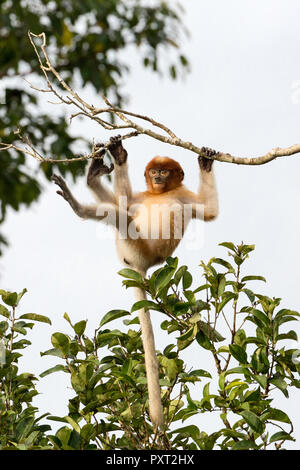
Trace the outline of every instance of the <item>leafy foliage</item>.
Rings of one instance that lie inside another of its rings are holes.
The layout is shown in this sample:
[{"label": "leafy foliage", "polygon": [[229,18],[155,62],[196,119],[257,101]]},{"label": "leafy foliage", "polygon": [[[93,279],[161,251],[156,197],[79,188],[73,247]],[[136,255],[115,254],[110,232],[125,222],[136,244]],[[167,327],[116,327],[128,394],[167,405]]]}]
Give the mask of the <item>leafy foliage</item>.
[{"label": "leafy foliage", "polygon": [[[28,29],[36,34],[45,31],[51,50],[51,54],[58,71],[63,74],[65,80],[71,84],[74,79],[80,78],[82,86],[91,85],[97,93],[109,93],[119,105],[123,99],[120,88],[124,74],[129,71],[129,66],[120,59],[122,51],[128,46],[137,48],[145,67],[149,67],[155,72],[163,72],[164,68],[159,61],[161,50],[172,48],[176,53],[177,57],[167,65],[171,77],[176,78],[178,70],[187,68],[187,60],[180,52],[177,42],[182,30],[180,10],[161,0],[157,0],[156,5],[150,6],[139,0],[130,2],[123,0],[92,0],[81,2],[74,0],[59,0],[52,2],[45,0],[21,2],[17,0],[0,1],[1,24],[0,29],[0,78],[4,79],[5,88],[0,98],[0,139],[11,144],[15,139],[14,131],[21,127],[23,132],[40,152],[60,158],[70,158],[78,148],[87,148],[88,142],[84,136],[73,137],[69,132],[67,123],[64,115],[54,117],[41,111],[40,103],[34,92],[29,92],[21,77],[32,79],[32,73],[39,73],[39,65],[35,54],[28,40]],[[24,159],[23,155],[15,151],[2,151],[0,165],[0,223],[4,220],[7,208],[19,209],[20,204],[28,205],[38,198],[41,188]],[[59,171],[64,175],[69,172],[73,178],[84,173],[84,162],[75,162],[70,165],[59,165],[55,168],[47,163],[42,165],[43,174],[49,179],[53,171]],[[0,235],[0,245],[6,242],[4,237]]]},{"label": "leafy foliage", "polygon": [[25,349],[32,343],[25,338],[19,339],[20,335],[24,338],[27,334],[28,329],[32,329],[35,324],[31,321],[27,321],[23,319],[51,323],[50,319],[42,315],[28,314],[16,317],[16,309],[20,300],[27,290],[25,288],[21,293],[0,291],[1,296],[4,304],[0,304],[0,315],[6,319],[0,322],[0,450],[13,449],[23,450],[34,449],[47,449],[52,447],[45,432],[51,429],[48,424],[40,424],[40,422],[48,413],[38,417],[36,415],[38,410],[32,404],[32,400],[38,394],[34,383],[38,380],[32,373],[20,373],[18,366],[19,359],[23,356],[19,351]]},{"label": "leafy foliage", "polygon": [[[52,348],[40,354],[59,358],[59,362],[42,373],[41,377],[58,372],[68,373],[74,395],[69,401],[67,417],[48,416],[48,419],[64,423],[55,434],[43,433],[45,429],[40,430],[33,448],[48,447],[65,450],[86,449],[186,449],[194,450],[229,449],[233,450],[281,448],[286,441],[294,441],[292,421],[287,414],[273,405],[276,389],[287,399],[292,387],[300,388],[299,371],[298,350],[287,346],[287,340],[298,340],[295,331],[285,331],[285,323],[298,320],[299,312],[279,307],[282,299],[269,297],[252,291],[247,284],[265,280],[262,276],[242,275],[243,264],[254,249],[252,245],[225,243],[220,244],[228,249],[229,259],[213,258],[206,264],[201,262],[204,279],[202,284],[192,288],[193,278],[186,266],[178,266],[178,258],[168,258],[165,265],[157,270],[146,280],[131,269],[120,270],[125,288],[137,286],[144,288],[152,299],[136,302],[130,311],[112,310],[103,317],[92,338],[86,335],[87,320],[82,320],[73,324],[68,314],[63,315],[72,332],[54,332],[51,338]],[[164,316],[161,327],[166,333],[174,337],[158,356],[165,426],[158,432],[154,431],[149,417],[146,378],[141,337],[135,312],[141,308],[146,308]],[[8,409],[5,391],[12,372],[4,367],[1,372],[4,418],[2,426],[8,426],[13,411],[16,427],[23,414],[16,397]],[[185,422],[192,418],[200,423],[204,413],[220,417],[222,425],[210,435],[196,425]],[[11,327],[16,334],[26,334],[25,319],[48,322],[47,318],[32,314],[23,314]],[[193,370],[184,363],[181,351],[190,347],[198,349],[199,367]],[[5,342],[7,357],[14,353],[15,344],[25,345],[24,340],[15,343],[7,332],[8,324],[5,320],[0,330]],[[27,445],[28,441],[12,430],[12,436],[3,447]],[[3,301],[14,310],[19,295],[1,291]],[[215,368],[215,372],[202,369],[204,354],[210,354]],[[107,328],[108,324],[122,317],[125,330]],[[10,389],[13,397],[19,395],[19,381],[13,381]],[[25,397],[34,392],[34,384],[26,375],[29,384]],[[8,319],[9,313],[6,305],[1,305],[0,314]],[[31,414],[36,411],[23,399]]]}]

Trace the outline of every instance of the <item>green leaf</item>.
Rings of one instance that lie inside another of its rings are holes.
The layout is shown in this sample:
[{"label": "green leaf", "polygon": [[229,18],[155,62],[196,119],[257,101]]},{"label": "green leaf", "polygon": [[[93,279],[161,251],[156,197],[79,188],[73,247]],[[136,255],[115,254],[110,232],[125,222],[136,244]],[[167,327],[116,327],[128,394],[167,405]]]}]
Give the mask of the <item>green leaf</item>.
[{"label": "green leaf", "polygon": [[250,427],[256,432],[260,434],[263,432],[263,425],[259,418],[253,412],[246,410],[240,413],[241,415]]},{"label": "green leaf", "polygon": [[25,287],[17,296],[17,305],[18,305],[20,301],[23,296],[27,291],[27,290]]},{"label": "green leaf", "polygon": [[258,382],[261,387],[265,390],[265,389],[267,385],[267,377],[264,375],[254,375],[253,377],[256,382]]},{"label": "green leaf", "polygon": [[280,431],[272,435],[269,441],[269,443],[272,443],[279,440],[284,440],[282,441],[288,440],[295,441],[295,440],[291,435],[284,431]]},{"label": "green leaf", "polygon": [[218,297],[221,297],[225,290],[226,284],[226,280],[225,276],[222,276],[219,280],[217,294]]},{"label": "green leaf", "polygon": [[177,338],[178,341],[182,341],[182,342],[187,340],[188,338],[193,337],[194,337],[197,331],[197,326],[196,329],[194,325],[191,327],[184,333]]},{"label": "green leaf", "polygon": [[11,292],[1,291],[4,292],[0,295],[2,295],[2,299],[4,303],[10,306],[16,306],[17,304],[18,294],[15,292]]},{"label": "green leaf", "polygon": [[79,426],[74,419],[73,419],[69,416],[65,416],[66,421],[69,423],[76,432],[80,433],[80,428]]},{"label": "green leaf", "polygon": [[194,370],[189,373],[189,376],[194,376],[205,377],[212,378],[211,374],[209,372],[202,369],[196,369],[198,370]]},{"label": "green leaf", "polygon": [[220,313],[224,308],[228,302],[232,300],[237,298],[237,294],[236,294],[232,292],[225,292],[222,297],[222,298],[221,302],[217,305],[217,312]]},{"label": "green leaf", "polygon": [[197,325],[198,325],[199,330],[203,332],[212,342],[220,342],[226,339],[208,323],[203,321],[198,321]]},{"label": "green leaf", "polygon": [[235,253],[237,252],[237,250],[234,244],[230,242],[223,242],[218,245],[221,246],[222,246],[227,248]]},{"label": "green leaf", "polygon": [[224,372],[219,375],[219,377],[218,384],[221,391],[223,391],[225,386],[225,383],[226,373]]},{"label": "green leaf", "polygon": [[215,263],[221,265],[227,269],[228,271],[229,272],[234,273],[235,271],[231,264],[227,261],[223,259],[219,258],[212,258],[210,261],[210,263]]},{"label": "green leaf", "polygon": [[83,320],[78,322],[74,325],[75,334],[76,333],[79,337],[80,335],[81,337],[85,330],[87,322],[87,320]]},{"label": "green leaf", "polygon": [[197,333],[196,338],[196,339],[199,345],[208,350],[213,350],[213,346],[206,335],[201,330]]},{"label": "green leaf", "polygon": [[287,309],[282,309],[276,314],[275,319],[278,319],[285,316],[296,316],[300,317],[300,313]]},{"label": "green leaf", "polygon": [[247,354],[245,350],[240,346],[236,344],[231,344],[233,345],[229,345],[229,348],[230,352],[234,358],[240,362],[240,363],[245,364],[247,363]]},{"label": "green leaf", "polygon": [[246,276],[241,279],[241,282],[244,282],[252,280],[260,280],[266,282],[266,279],[262,276],[248,275],[250,276]]},{"label": "green leaf", "polygon": [[254,390],[250,391],[250,393],[246,395],[245,402],[252,402],[250,401],[256,402],[260,400],[261,394],[259,386],[256,390]]},{"label": "green leaf", "polygon": [[209,397],[210,395],[209,389],[210,385],[209,381],[208,383],[205,384],[203,388],[203,397]]},{"label": "green leaf", "polygon": [[81,438],[88,442],[91,440],[94,440],[97,433],[95,428],[93,424],[89,423],[85,425],[84,425],[81,430],[80,433]]},{"label": "green leaf", "polygon": [[[253,320],[251,317],[251,315],[258,320],[262,325],[266,327],[270,327],[270,321],[267,315],[259,310],[254,308],[250,310],[250,315],[246,318],[249,320]],[[256,322],[253,323],[257,324]]]},{"label": "green leaf", "polygon": [[247,440],[240,440],[233,445],[232,450],[239,450],[256,449],[257,447],[258,446],[254,442]]},{"label": "green leaf", "polygon": [[241,292],[244,292],[246,294],[252,304],[255,300],[255,295],[250,289],[246,288],[245,288],[241,290],[243,291]]},{"label": "green leaf", "polygon": [[187,271],[185,271],[183,275],[182,282],[183,289],[185,290],[187,289],[192,285],[193,279],[192,275]]},{"label": "green leaf", "polygon": [[4,334],[7,330],[9,326],[9,325],[7,321],[1,321],[0,324],[0,331],[1,335],[5,335]]},{"label": "green leaf", "polygon": [[262,421],[268,420],[272,420],[279,421],[281,422],[290,424],[291,422],[289,417],[286,413],[281,410],[273,408],[269,410],[261,415],[261,417],[260,417]]},{"label": "green leaf", "polygon": [[64,356],[64,355],[61,350],[56,348],[52,348],[52,349],[47,350],[43,352],[40,352],[40,356],[43,356],[48,355],[63,358]]},{"label": "green leaf", "polygon": [[187,347],[194,339],[197,333],[197,325],[193,325],[192,327],[188,329],[188,331],[183,334],[179,337],[177,339],[177,346],[179,351],[181,351]]},{"label": "green leaf", "polygon": [[156,277],[155,282],[155,291],[156,295],[165,287],[168,285],[171,280],[173,276],[175,271],[174,268],[170,267],[166,267],[161,270]]},{"label": "green leaf", "polygon": [[176,434],[181,434],[182,436],[191,437],[195,440],[200,438],[200,432],[198,427],[194,425],[191,425],[183,427],[177,429],[170,432],[169,435]]},{"label": "green leaf", "polygon": [[163,367],[165,367],[167,371],[167,376],[171,382],[175,379],[179,371],[178,362],[176,359],[170,359],[164,356],[160,359],[160,361]]},{"label": "green leaf", "polygon": [[143,308],[147,310],[156,310],[161,311],[161,307],[156,303],[152,301],[148,300],[142,300],[137,302],[132,306],[131,313],[132,313]]},{"label": "green leaf", "polygon": [[178,265],[178,259],[177,257],[173,258],[171,257],[167,257],[166,262],[167,264],[176,270]]},{"label": "green leaf", "polygon": [[119,271],[118,274],[126,278],[132,279],[138,282],[139,283],[143,283],[143,279],[141,275],[138,272],[128,268],[126,268]]},{"label": "green leaf", "polygon": [[296,332],[294,330],[290,330],[289,332],[282,334],[277,335],[275,339],[277,341],[285,339],[289,339],[293,340],[298,341],[298,337]]},{"label": "green leaf", "polygon": [[8,318],[10,317],[10,313],[9,311],[5,306],[0,304],[0,314],[5,317]]},{"label": "green leaf", "polygon": [[175,80],[177,76],[177,74],[176,67],[173,65],[171,65],[169,71],[170,69],[170,74],[172,78],[173,79]]},{"label": "green leaf", "polygon": [[283,393],[285,397],[288,397],[287,384],[282,378],[273,378],[275,379],[270,379],[270,383],[272,383],[276,387]]},{"label": "green leaf", "polygon": [[238,246],[238,249],[240,253],[241,251],[243,255],[246,255],[255,249],[255,245],[254,244],[252,245],[247,245],[242,243],[242,244]]},{"label": "green leaf", "polygon": [[24,328],[22,324],[24,322],[19,322],[19,324],[17,323],[16,322],[12,328],[12,331],[15,331],[21,334],[26,335],[27,333],[26,329]]},{"label": "green leaf", "polygon": [[31,342],[29,340],[23,339],[19,341],[13,343],[12,348],[14,350],[18,349],[22,349],[27,348],[25,347],[31,345]]},{"label": "green leaf", "polygon": [[223,347],[222,345],[219,349],[218,347],[217,353],[219,353],[224,352],[229,353],[229,346],[225,345]]},{"label": "green leaf", "polygon": [[56,416],[48,416],[47,419],[53,421],[61,422],[65,423],[67,422],[65,418]]},{"label": "green leaf", "polygon": [[101,321],[99,325],[99,329],[100,328],[104,325],[118,318],[120,318],[124,316],[130,315],[131,314],[127,311],[123,310],[112,310],[105,314]]},{"label": "green leaf", "polygon": [[72,328],[73,328],[72,322],[71,321],[69,316],[65,311],[63,318],[69,323]]},{"label": "green leaf", "polygon": [[69,349],[70,342],[69,337],[59,332],[57,332],[53,334],[51,338],[52,345],[56,348],[60,349],[66,355]]},{"label": "green leaf", "polygon": [[188,59],[183,55],[180,55],[179,57],[181,64],[185,67],[187,67],[189,63]]},{"label": "green leaf", "polygon": [[187,266],[183,265],[185,266],[181,266],[177,271],[174,276],[174,280],[175,285],[178,285],[185,272],[187,271]]},{"label": "green leaf", "polygon": [[55,366],[46,370],[39,375],[42,378],[55,372],[60,371],[66,371],[65,366],[61,364],[59,364]]},{"label": "green leaf", "polygon": [[35,321],[46,323],[50,324],[50,325],[52,324],[50,319],[46,316],[41,315],[33,313],[27,313],[20,316],[20,319],[29,319]]}]

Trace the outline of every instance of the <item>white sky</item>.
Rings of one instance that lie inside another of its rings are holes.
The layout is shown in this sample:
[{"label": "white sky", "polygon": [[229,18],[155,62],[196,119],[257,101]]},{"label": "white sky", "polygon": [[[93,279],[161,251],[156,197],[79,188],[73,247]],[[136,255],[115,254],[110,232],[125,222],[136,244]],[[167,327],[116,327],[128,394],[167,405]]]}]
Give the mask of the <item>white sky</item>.
[{"label": "white sky", "polygon": [[[133,49],[127,52],[126,57],[132,67],[132,74],[125,81],[125,90],[131,98],[129,109],[147,114],[165,123],[183,139],[241,156],[259,156],[274,147],[299,143],[300,95],[300,32],[299,28],[300,4],[297,0],[194,1],[185,0],[185,25],[193,33],[185,48],[193,69],[185,80],[173,82],[155,76],[141,67]],[[4,228],[10,242],[10,247],[0,261],[1,288],[21,291],[25,286],[29,291],[23,299],[20,313],[33,312],[50,316],[53,326],[38,324],[30,335],[33,345],[25,354],[23,368],[38,374],[57,363],[55,358],[40,357],[39,352],[51,348],[50,337],[56,331],[71,333],[63,316],[65,310],[74,322],[89,318],[88,332],[92,333],[102,316],[111,309],[130,308],[134,300],[132,291],[121,288],[121,279],[116,272],[122,267],[116,255],[113,240],[100,240],[101,226],[91,221],[82,222],[56,194],[55,187],[42,180],[45,190],[39,202],[17,213],[10,213]],[[245,268],[245,273],[264,275],[269,283],[254,283],[250,286],[255,291],[282,298],[282,307],[300,310],[299,291],[299,269],[300,199],[299,184],[300,158],[296,155],[258,167],[240,166],[216,162],[215,166],[220,204],[220,214],[217,220],[205,226],[205,243],[197,249],[190,250],[185,240],[175,253],[181,264],[187,264],[194,276],[194,286],[201,282],[199,263],[214,256],[225,256],[227,251],[216,245],[223,241],[254,243],[256,248]],[[169,155],[181,162],[186,174],[185,183],[195,191],[198,186],[197,158],[191,153],[142,137],[125,141],[129,154],[130,175],[136,191],[144,188],[143,168],[155,154]],[[63,416],[67,413],[67,398],[73,396],[66,374],[59,373],[43,378],[37,386],[40,393],[35,402],[41,411]],[[287,401],[279,391],[275,396],[274,406],[285,410],[294,422],[296,439],[300,442],[299,392],[295,389]],[[182,356],[190,366],[214,371],[213,359],[197,346],[183,352]],[[72,133],[80,132],[91,139],[106,140],[109,135],[88,121],[72,123]],[[208,414],[194,420],[203,431],[212,432],[222,426],[220,419]],[[162,349],[173,340],[163,331],[159,331],[159,324],[164,319],[161,314],[153,312],[158,348]],[[88,202],[92,199],[83,179],[70,185],[79,200]],[[100,103],[88,89],[83,95],[95,104]],[[53,112],[50,105],[45,104],[44,112]],[[300,330],[298,325],[289,324],[289,329]],[[116,321],[111,327],[122,327],[122,322]],[[286,447],[296,449],[300,445],[290,443]],[[294,341],[290,347],[300,347]],[[192,396],[198,399],[196,388]]]}]

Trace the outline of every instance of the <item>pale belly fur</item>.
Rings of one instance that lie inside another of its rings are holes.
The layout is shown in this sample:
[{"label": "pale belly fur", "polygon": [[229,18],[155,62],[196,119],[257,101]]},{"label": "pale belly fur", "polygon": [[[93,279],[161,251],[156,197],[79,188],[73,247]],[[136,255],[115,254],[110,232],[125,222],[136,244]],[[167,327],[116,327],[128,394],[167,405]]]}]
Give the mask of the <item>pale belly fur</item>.
[{"label": "pale belly fur", "polygon": [[[154,196],[150,200],[146,200],[141,204],[136,205],[132,210],[133,220],[128,227],[128,238],[124,240],[120,240],[117,236],[117,247],[120,258],[125,264],[134,266],[138,269],[142,270],[146,270],[151,266],[162,263],[166,258],[172,254],[182,238],[184,233],[184,222],[183,205],[177,202],[166,199],[158,204]],[[185,220],[186,225],[188,220]]]}]

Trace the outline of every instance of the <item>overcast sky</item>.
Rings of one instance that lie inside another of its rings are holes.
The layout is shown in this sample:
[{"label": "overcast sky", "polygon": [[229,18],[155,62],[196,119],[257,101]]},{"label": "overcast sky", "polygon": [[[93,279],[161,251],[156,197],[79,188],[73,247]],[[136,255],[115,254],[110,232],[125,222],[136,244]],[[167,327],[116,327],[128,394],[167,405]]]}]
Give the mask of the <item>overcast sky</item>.
[{"label": "overcast sky", "polygon": [[[124,89],[131,98],[128,108],[149,115],[171,127],[178,136],[199,146],[207,146],[239,156],[258,156],[277,146],[285,147],[300,142],[300,3],[296,0],[208,0],[185,0],[186,13],[184,21],[192,36],[185,43],[185,51],[191,62],[192,70],[185,80],[173,82],[155,76],[141,66],[134,49],[127,51],[127,59],[133,71],[124,82]],[[122,267],[115,252],[113,239],[101,239],[101,226],[91,221],[82,222],[56,194],[54,186],[42,180],[45,190],[38,203],[17,213],[10,212],[4,228],[11,244],[0,261],[1,288],[19,291],[26,287],[29,291],[22,300],[22,313],[33,312],[51,316],[52,327],[38,323],[31,335],[33,345],[22,362],[23,368],[37,374],[57,363],[55,358],[40,357],[39,352],[51,348],[50,337],[56,331],[71,333],[63,316],[66,311],[74,322],[88,318],[90,333],[97,326],[101,317],[111,309],[130,308],[134,300],[132,291],[123,289],[117,272]],[[283,299],[282,306],[300,311],[299,278],[300,193],[299,188],[300,157],[296,155],[258,167],[242,166],[216,162],[215,167],[221,212],[217,220],[205,225],[203,245],[191,247],[186,239],[175,253],[181,264],[187,264],[194,276],[195,286],[201,282],[199,264],[202,259],[207,261],[213,256],[225,256],[227,251],[217,245],[223,241],[253,243],[257,247],[244,269],[247,274],[259,274],[267,277],[267,284],[253,283],[253,290]],[[143,166],[155,155],[168,155],[178,160],[184,168],[187,186],[196,191],[198,187],[198,168],[196,155],[144,137],[126,140],[132,184],[136,190],[144,190]],[[63,416],[67,413],[67,399],[72,396],[66,375],[59,373],[43,378],[37,387],[40,393],[35,402],[41,411]],[[273,405],[285,410],[293,420],[298,444],[289,443],[288,448],[299,448],[300,436],[299,391],[295,389],[287,401],[279,391]],[[195,345],[181,355],[193,367],[215,371],[212,358]],[[91,139],[107,140],[109,134],[87,121],[72,123],[72,133],[80,132]],[[220,419],[208,414],[195,420],[202,431],[213,432],[222,425]],[[153,311],[157,348],[162,348],[171,342],[165,331],[158,331],[163,317]],[[92,202],[83,178],[70,186],[80,201]],[[94,104],[100,103],[87,88],[82,94]],[[291,324],[289,329],[293,328],[300,332],[299,326]],[[113,327],[122,327],[122,322],[116,322]],[[44,111],[53,112],[46,103]],[[290,347],[300,347],[292,341]]]}]

